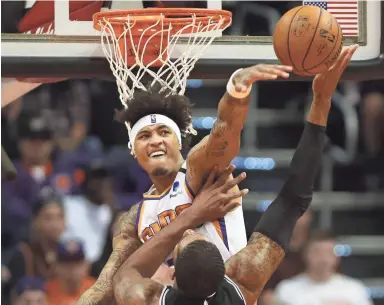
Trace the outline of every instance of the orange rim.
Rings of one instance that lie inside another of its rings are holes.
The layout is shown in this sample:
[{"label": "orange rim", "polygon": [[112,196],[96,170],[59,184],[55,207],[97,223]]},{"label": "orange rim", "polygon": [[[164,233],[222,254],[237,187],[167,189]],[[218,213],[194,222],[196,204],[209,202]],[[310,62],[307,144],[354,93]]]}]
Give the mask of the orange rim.
[{"label": "orange rim", "polygon": [[[189,24],[194,20],[201,26],[217,23],[221,20],[224,22],[220,25],[220,29],[224,29],[231,24],[232,13],[224,10],[203,9],[169,8],[148,8],[146,9],[137,9],[99,12],[93,15],[94,29],[101,31],[101,24],[108,22],[116,29],[121,27],[128,21],[128,17],[132,20],[133,24],[132,30],[135,32],[136,27],[144,28],[153,27],[154,30],[163,26],[171,25],[172,27],[171,32],[174,33]],[[184,30],[183,32],[185,34],[192,32],[193,28]],[[161,20],[161,25],[155,25]],[[209,26],[206,31],[210,30]]]}]

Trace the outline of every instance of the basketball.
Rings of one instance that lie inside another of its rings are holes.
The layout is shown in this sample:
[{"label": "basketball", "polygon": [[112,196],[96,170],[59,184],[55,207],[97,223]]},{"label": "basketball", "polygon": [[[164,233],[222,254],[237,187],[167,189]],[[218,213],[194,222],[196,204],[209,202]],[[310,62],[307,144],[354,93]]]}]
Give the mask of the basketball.
[{"label": "basketball", "polygon": [[283,15],[276,25],[273,37],[273,44],[275,53],[277,57],[282,64],[292,66],[295,74],[307,76],[314,75],[327,71],[332,65],[340,54],[343,45],[342,41],[343,37],[342,31],[336,19],[330,13],[323,9],[316,6],[300,6],[292,9]]}]

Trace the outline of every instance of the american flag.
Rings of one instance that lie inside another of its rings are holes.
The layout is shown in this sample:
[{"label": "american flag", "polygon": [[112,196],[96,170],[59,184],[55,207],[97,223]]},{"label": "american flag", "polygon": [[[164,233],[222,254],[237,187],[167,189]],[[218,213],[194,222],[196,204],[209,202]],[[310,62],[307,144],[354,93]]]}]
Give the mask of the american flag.
[{"label": "american flag", "polygon": [[336,18],[343,32],[343,36],[358,36],[358,0],[354,1],[346,1],[338,0],[340,1],[332,0],[328,0],[326,1],[303,1],[303,5],[311,5],[320,7],[327,10],[329,12]]}]

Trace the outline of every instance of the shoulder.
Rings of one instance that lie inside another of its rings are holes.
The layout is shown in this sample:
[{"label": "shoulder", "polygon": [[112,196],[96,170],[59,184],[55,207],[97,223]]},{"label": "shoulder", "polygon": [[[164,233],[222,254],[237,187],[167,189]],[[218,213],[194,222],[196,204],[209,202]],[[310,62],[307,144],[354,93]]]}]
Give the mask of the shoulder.
[{"label": "shoulder", "polygon": [[201,161],[201,157],[205,154],[205,149],[207,145],[209,139],[209,135],[206,135],[200,142],[190,149],[186,159],[187,163],[187,169],[189,170],[191,166],[198,166],[196,165],[202,166],[204,162],[199,162]]},{"label": "shoulder", "polygon": [[225,276],[224,280],[221,286],[222,290],[224,288],[227,292],[227,293],[231,295],[231,299],[237,299],[240,304],[245,304],[246,301],[244,296],[241,290],[236,283],[231,280],[228,276]]},{"label": "shoulder", "polygon": [[301,274],[288,279],[284,280],[279,283],[276,287],[276,295],[288,293],[298,289],[302,289],[302,287],[306,285],[307,281],[307,277],[303,274]]},{"label": "shoulder", "polygon": [[[134,304],[141,305],[146,305],[159,304],[159,301],[165,299],[165,292],[168,288],[150,279],[144,278],[142,280],[132,285],[128,288],[124,289],[124,293],[120,293],[119,296],[122,300],[122,304],[130,305]],[[161,304],[165,304],[162,301]]]},{"label": "shoulder", "polygon": [[335,275],[334,280],[335,282],[348,288],[349,289],[360,292],[364,292],[365,294],[366,288],[362,281],[355,279],[345,275],[340,274],[336,274],[338,275]]},{"label": "shoulder", "polygon": [[53,278],[49,280],[46,283],[46,288],[48,292],[52,292],[53,291],[58,290],[59,286],[59,284],[57,278]]},{"label": "shoulder", "polygon": [[136,223],[137,215],[139,207],[139,203],[138,203],[131,207],[130,211],[124,212],[118,216],[115,222],[113,230],[114,234],[113,233],[114,237],[115,237],[124,233],[131,232],[133,231],[136,232]]},{"label": "shoulder", "polygon": [[75,195],[70,195],[72,196],[65,196],[62,201],[64,209],[68,211],[72,210],[73,209],[77,212],[79,208],[84,209],[82,208],[86,205],[86,201],[84,197]]}]

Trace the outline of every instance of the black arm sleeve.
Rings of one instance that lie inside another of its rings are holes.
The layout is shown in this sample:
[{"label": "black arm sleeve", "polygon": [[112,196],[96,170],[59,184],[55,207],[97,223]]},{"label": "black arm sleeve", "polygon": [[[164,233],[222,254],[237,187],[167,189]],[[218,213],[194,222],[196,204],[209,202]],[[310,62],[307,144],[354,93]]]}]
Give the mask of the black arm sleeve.
[{"label": "black arm sleeve", "polygon": [[259,232],[277,242],[284,250],[288,249],[293,229],[297,221],[308,208],[312,198],[314,181],[321,163],[322,155],[325,143],[325,127],[306,122],[304,130],[301,139],[291,162],[290,169],[290,175],[276,199],[271,204],[265,212],[253,231]]}]

